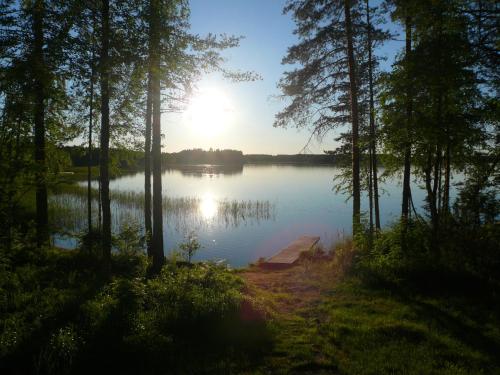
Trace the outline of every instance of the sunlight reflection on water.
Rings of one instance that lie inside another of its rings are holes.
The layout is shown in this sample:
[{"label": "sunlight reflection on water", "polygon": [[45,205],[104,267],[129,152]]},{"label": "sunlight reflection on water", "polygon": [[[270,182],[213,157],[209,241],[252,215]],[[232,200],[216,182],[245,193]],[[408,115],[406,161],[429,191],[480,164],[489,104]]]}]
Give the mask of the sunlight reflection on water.
[{"label": "sunlight reflection on water", "polygon": [[[279,165],[208,166],[204,165],[173,169],[166,169],[163,174],[164,245],[166,255],[184,242],[186,233],[195,232],[202,246],[195,259],[224,259],[233,266],[243,266],[262,257],[268,257],[301,235],[320,236],[322,244],[328,246],[350,234],[352,222],[352,203],[343,193],[335,193],[335,188],[339,182],[334,179],[342,171],[334,166]],[[112,205],[113,230],[116,234],[123,219],[130,223],[130,216],[140,223],[144,223],[144,173],[137,173],[112,180],[110,184]],[[59,195],[51,197],[51,205],[59,212],[63,208],[68,214],[56,216],[62,229],[73,228],[78,231],[86,228],[86,192],[78,196]],[[401,178],[397,176],[382,176],[380,182],[381,220],[383,227],[397,220],[401,205]],[[425,202],[425,191],[420,180],[412,184],[412,195],[417,209],[422,215]],[[368,209],[367,195],[362,194],[362,211],[366,213]],[[460,175],[456,174],[453,182],[460,182]],[[64,247],[64,243],[59,240],[58,245]],[[86,183],[82,181],[81,186],[85,189]],[[67,247],[74,247],[73,243],[68,243]],[[92,210],[97,216],[97,209]]]},{"label": "sunlight reflection on water", "polygon": [[199,206],[199,210],[202,216],[205,220],[209,220],[213,218],[214,218],[217,213],[217,203],[212,194],[206,192],[200,201]]}]

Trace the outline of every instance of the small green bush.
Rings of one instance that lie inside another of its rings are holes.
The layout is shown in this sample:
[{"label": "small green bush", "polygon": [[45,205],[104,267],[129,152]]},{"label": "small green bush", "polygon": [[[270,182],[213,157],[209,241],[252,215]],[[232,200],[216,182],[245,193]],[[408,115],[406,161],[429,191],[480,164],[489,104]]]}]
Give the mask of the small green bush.
[{"label": "small green bush", "polygon": [[[355,265],[355,269],[369,282],[388,282],[394,284],[406,281],[416,284],[429,285],[433,282],[440,283],[439,279],[468,279],[473,278],[487,282],[500,283],[500,253],[497,248],[500,241],[500,226],[496,224],[485,224],[472,228],[450,216],[440,229],[437,235],[428,223],[421,221],[410,221],[405,232],[401,223],[397,223],[390,227],[381,231],[375,235],[371,247],[367,236],[361,236],[355,240],[358,251],[358,260]],[[406,246],[402,246],[403,237],[406,242]]]},{"label": "small green bush", "polygon": [[192,259],[193,256],[198,252],[201,247],[200,243],[198,241],[196,236],[192,233],[190,233],[187,237],[187,238],[186,242],[179,245],[180,252],[188,263],[191,263]]}]

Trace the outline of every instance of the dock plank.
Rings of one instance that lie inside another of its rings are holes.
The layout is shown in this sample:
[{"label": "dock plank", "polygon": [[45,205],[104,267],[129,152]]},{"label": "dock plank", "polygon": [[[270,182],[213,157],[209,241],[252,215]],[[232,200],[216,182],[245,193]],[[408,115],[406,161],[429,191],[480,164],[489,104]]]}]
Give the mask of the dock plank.
[{"label": "dock plank", "polygon": [[296,240],[291,243],[275,255],[270,258],[265,262],[264,262],[263,266],[268,267],[285,267],[293,265],[299,258],[301,253],[310,250],[320,239],[320,237],[310,236],[302,236]]}]

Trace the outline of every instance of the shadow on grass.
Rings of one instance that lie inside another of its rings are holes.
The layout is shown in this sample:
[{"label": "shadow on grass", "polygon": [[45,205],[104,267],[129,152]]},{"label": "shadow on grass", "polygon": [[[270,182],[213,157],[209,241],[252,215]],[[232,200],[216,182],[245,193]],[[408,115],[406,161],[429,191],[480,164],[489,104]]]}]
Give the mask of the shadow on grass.
[{"label": "shadow on grass", "polygon": [[[456,340],[472,348],[488,355],[491,362],[500,366],[500,358],[498,354],[500,351],[500,341],[498,337],[494,339],[486,335],[481,331],[485,328],[481,326],[482,321],[478,320],[474,321],[463,311],[454,310],[454,314],[448,311],[447,312],[445,307],[437,306],[431,303],[415,300],[410,302],[412,306],[418,314],[421,320],[426,322],[430,327],[436,327],[450,335]],[[473,324],[466,324],[465,321],[469,321]]]},{"label": "shadow on grass", "polygon": [[[387,342],[400,339],[418,345],[426,341],[428,346],[434,350],[436,363],[440,362],[454,364],[461,363],[460,371],[472,366],[468,370],[482,368],[487,372],[500,370],[500,332],[497,328],[500,324],[500,302],[495,283],[468,275],[439,272],[427,272],[410,275],[398,283],[371,279],[369,284],[359,284],[361,299],[375,298],[396,303],[395,311],[399,308],[407,312],[395,313],[393,323],[389,326],[372,328],[380,338],[387,337]],[[416,326],[412,326],[396,324],[399,319]],[[381,311],[366,311],[375,317]]]}]

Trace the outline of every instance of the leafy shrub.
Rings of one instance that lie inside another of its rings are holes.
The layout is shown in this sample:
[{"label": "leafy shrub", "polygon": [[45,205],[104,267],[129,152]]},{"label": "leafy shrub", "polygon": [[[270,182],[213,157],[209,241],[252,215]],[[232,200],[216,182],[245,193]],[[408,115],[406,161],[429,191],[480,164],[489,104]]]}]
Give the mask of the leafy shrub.
[{"label": "leafy shrub", "polygon": [[20,244],[17,251],[0,251],[0,346],[0,372],[7,374],[14,373],[62,374],[95,373],[206,373],[229,372],[255,361],[270,342],[265,324],[261,321],[245,321],[240,315],[243,281],[224,266],[210,263],[196,263],[192,264],[168,262],[156,278],[148,279],[146,271],[148,259],[136,238],[136,231],[131,225],[117,237],[117,251],[112,254],[112,275],[102,275],[99,271],[99,257],[83,249],[74,251],[24,249]]},{"label": "leafy shrub", "polygon": [[179,245],[180,250],[183,255],[185,259],[188,263],[191,263],[192,258],[198,251],[201,247],[200,243],[198,241],[196,236],[192,233],[191,233],[187,236],[187,240],[186,242]]},{"label": "leafy shrub", "polygon": [[375,237],[371,248],[366,237],[357,240],[356,245],[360,251],[359,260],[356,264],[356,269],[368,282],[387,282],[395,284],[404,281],[409,281],[414,284],[425,285],[436,288],[432,284],[444,279],[453,280],[458,279],[467,280],[471,278],[496,283],[500,282],[500,254],[498,246],[500,242],[500,225],[488,223],[472,227],[462,222],[455,217],[451,215],[442,223],[438,234],[434,233],[430,224],[422,221],[410,221],[405,233],[406,247],[402,247],[403,231],[402,223],[398,223],[378,233]]},{"label": "leafy shrub", "polygon": [[427,271],[434,266],[433,255],[430,251],[429,240],[430,242],[430,234],[428,229],[425,224],[413,221],[408,224],[405,236],[406,240],[406,248],[404,252],[402,247],[403,229],[400,222],[387,229],[380,231],[374,236],[371,248],[369,247],[367,238],[362,243],[358,238],[355,244],[362,249],[357,267],[365,277],[373,281],[377,279],[384,280],[391,282],[398,282],[405,278],[410,278],[415,274],[423,271]]}]

